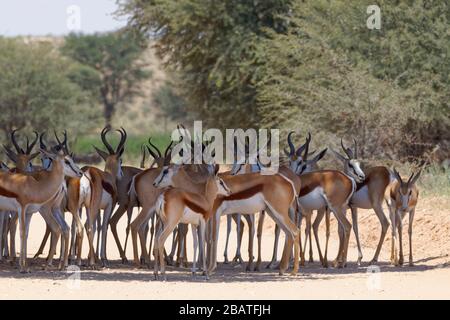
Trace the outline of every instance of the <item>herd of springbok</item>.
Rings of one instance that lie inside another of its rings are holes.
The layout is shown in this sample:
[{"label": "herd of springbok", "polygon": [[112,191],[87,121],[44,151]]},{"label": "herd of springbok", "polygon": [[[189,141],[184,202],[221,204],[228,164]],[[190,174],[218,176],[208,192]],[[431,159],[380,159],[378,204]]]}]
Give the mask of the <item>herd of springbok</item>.
[{"label": "herd of springbok", "polygon": [[[289,163],[270,175],[261,173],[261,163],[235,162],[230,171],[219,173],[219,165],[208,162],[201,164],[174,164],[171,158],[173,142],[162,152],[151,142],[142,146],[143,156],[140,168],[122,165],[122,160],[128,133],[122,128],[117,130],[122,138],[115,149],[106,139],[110,130],[105,128],[100,135],[106,151],[95,148],[105,163],[104,170],[91,166],[78,167],[68,146],[67,133],[61,138],[55,131],[55,141],[49,143],[45,134],[36,133],[31,142],[27,136],[25,149],[17,141],[17,130],[11,133],[11,146],[4,146],[6,155],[16,167],[12,168],[1,162],[0,179],[0,259],[16,264],[15,233],[19,222],[20,245],[19,272],[29,272],[27,260],[27,240],[32,213],[39,212],[46,222],[46,232],[35,258],[42,254],[50,236],[50,245],[45,267],[51,266],[60,239],[59,269],[67,268],[70,263],[82,266],[82,248],[85,229],[89,246],[87,267],[108,266],[106,246],[109,225],[123,263],[127,263],[126,248],[130,231],[135,265],[149,266],[153,249],[155,279],[161,273],[165,280],[165,264],[187,266],[186,239],[189,223],[192,227],[193,249],[192,273],[201,270],[207,279],[217,266],[217,247],[221,216],[227,214],[227,233],[224,257],[228,264],[227,250],[233,219],[237,226],[238,241],[235,261],[242,261],[240,253],[244,224],[241,220],[241,215],[247,220],[249,232],[249,249],[247,271],[261,270],[261,242],[264,219],[266,212],[276,223],[273,256],[267,268],[278,266],[281,275],[293,264],[292,274],[296,274],[300,264],[304,266],[306,249],[309,242],[309,260],[312,261],[312,231],[322,267],[328,267],[327,255],[330,230],[330,212],[338,221],[339,247],[333,267],[346,267],[350,234],[353,227],[358,249],[358,265],[363,260],[358,230],[358,208],[373,209],[381,224],[381,235],[371,263],[376,263],[390,223],[383,212],[383,202],[388,206],[392,233],[391,264],[403,265],[402,222],[405,214],[409,212],[409,264],[413,265],[412,248],[412,224],[419,192],[415,184],[420,175],[420,170],[404,180],[395,169],[379,166],[361,170],[356,142],[351,149],[341,143],[344,154],[331,151],[343,164],[343,170],[320,169],[317,164],[326,154],[327,148],[313,156],[309,151],[311,135],[306,138],[306,142],[297,148],[292,141],[293,131],[287,137],[288,147],[285,151]],[[128,220],[123,247],[117,231],[118,220],[126,213]],[[281,261],[277,265],[277,252],[280,230],[284,231],[286,238]],[[326,238],[324,252],[320,246],[318,227],[325,216]],[[254,264],[253,245],[257,212],[259,216],[257,232],[258,256]],[[153,156],[154,162],[145,170],[146,152]],[[170,253],[165,251],[165,242],[173,234]],[[300,228],[304,217],[305,233],[303,246]],[[66,221],[64,212],[70,212],[72,216],[71,227]],[[41,165],[37,166],[31,162],[40,155]],[[349,208],[351,212],[351,223],[345,214]],[[133,221],[133,208],[140,208]],[[317,212],[312,223],[313,211]],[[39,141],[39,149],[34,151]],[[399,254],[396,244],[398,238]]]}]

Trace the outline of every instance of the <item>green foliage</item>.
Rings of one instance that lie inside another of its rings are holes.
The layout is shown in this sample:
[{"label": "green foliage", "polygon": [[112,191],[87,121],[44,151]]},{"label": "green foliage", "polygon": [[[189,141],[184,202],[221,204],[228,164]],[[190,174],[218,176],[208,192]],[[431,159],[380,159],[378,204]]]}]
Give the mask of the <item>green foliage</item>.
[{"label": "green foliage", "polygon": [[287,34],[270,33],[271,37],[264,41],[262,50],[265,54],[264,76],[258,84],[258,105],[263,125],[292,129],[300,128],[304,132],[312,130],[321,141],[334,146],[341,136],[355,136],[363,146],[362,157],[406,160],[421,156],[437,142],[450,139],[449,72],[450,41],[448,30],[448,4],[438,1],[398,1],[399,6],[387,1],[380,1],[383,24],[381,30],[368,30],[365,21],[368,15],[364,12],[371,1],[358,2],[317,0],[317,1],[295,1],[290,27]]},{"label": "green foliage", "polygon": [[265,1],[245,0],[227,0],[221,1],[199,0],[158,0],[152,1],[120,0],[121,13],[131,16],[131,25],[140,30],[149,31],[157,36],[158,42],[156,48],[168,66],[176,70],[180,76],[180,86],[189,110],[193,117],[199,116],[209,125],[221,128],[258,125],[259,121],[255,101],[255,84],[260,76],[259,68],[262,63],[258,48],[260,42],[265,36],[264,29],[268,28],[276,32],[284,32],[287,26],[286,18],[282,15],[288,13],[290,0],[269,0]]},{"label": "green foliage", "polygon": [[150,78],[150,73],[145,69],[145,65],[139,59],[146,48],[146,41],[138,35],[129,32],[119,31],[119,32],[100,34],[87,35],[79,34],[72,34],[66,37],[62,52],[66,55],[79,63],[82,66],[71,71],[71,79],[75,81],[83,88],[91,92],[104,107],[104,115],[107,125],[110,125],[113,116],[119,104],[130,100],[142,91],[140,84],[144,79]]},{"label": "green foliage", "polygon": [[176,121],[182,119],[186,119],[188,115],[186,111],[186,104],[184,100],[176,91],[176,90],[171,83],[166,83],[159,88],[154,97],[154,103],[162,112],[164,117],[168,118],[171,120]]},{"label": "green foliage", "polygon": [[23,39],[9,39],[0,37],[0,126],[6,137],[12,129],[23,129],[29,132],[33,130],[41,131],[62,128],[70,130],[75,134],[87,128],[88,122],[80,120],[94,118],[95,114],[89,111],[90,101],[89,96],[84,93],[81,88],[70,80],[69,74],[72,67],[71,62],[58,56],[51,45],[44,43],[32,43],[26,44]]},{"label": "green foliage", "polygon": [[[141,158],[141,148],[142,144],[147,143],[150,136],[152,139],[152,143],[155,144],[163,153],[170,142],[170,136],[167,134],[157,133],[153,133],[148,136],[137,136],[129,135],[125,147],[124,160],[124,164],[138,166]],[[104,149],[104,148],[99,135],[88,135],[86,136],[81,136],[75,140],[73,144],[71,144],[71,150],[76,154],[83,155],[96,153],[93,146]],[[120,140],[118,136],[114,136],[108,136],[108,141],[110,141],[113,146],[118,144]],[[147,158],[148,160],[148,153]]]}]

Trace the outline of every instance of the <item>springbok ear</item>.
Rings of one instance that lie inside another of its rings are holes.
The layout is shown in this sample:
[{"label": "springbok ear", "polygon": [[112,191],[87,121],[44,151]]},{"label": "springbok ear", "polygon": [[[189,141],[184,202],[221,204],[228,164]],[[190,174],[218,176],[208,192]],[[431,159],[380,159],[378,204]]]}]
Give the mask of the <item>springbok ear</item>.
[{"label": "springbok ear", "polygon": [[40,154],[40,152],[36,152],[36,153],[31,154],[29,158],[29,161],[31,161],[35,158]]},{"label": "springbok ear", "polygon": [[336,157],[341,161],[345,163],[348,160],[340,154],[334,150],[330,148],[330,149],[335,156]]},{"label": "springbok ear", "polygon": [[403,184],[403,181],[400,175],[396,169],[395,168],[393,169],[394,175],[395,177],[400,184]]},{"label": "springbok ear", "polygon": [[43,149],[39,149],[40,153],[53,160],[55,160],[57,158],[57,154],[55,154]]},{"label": "springbok ear", "polygon": [[5,145],[3,145],[3,147],[7,156],[12,162],[16,163],[17,161],[17,154],[13,152],[10,148]]},{"label": "springbok ear", "polygon": [[102,159],[106,161],[106,160],[109,156],[109,154],[103,151],[95,146],[94,147],[96,151],[102,158]]},{"label": "springbok ear", "polygon": [[310,161],[315,162],[317,162],[323,158],[326,153],[328,149],[329,148],[326,148],[323,150]]}]

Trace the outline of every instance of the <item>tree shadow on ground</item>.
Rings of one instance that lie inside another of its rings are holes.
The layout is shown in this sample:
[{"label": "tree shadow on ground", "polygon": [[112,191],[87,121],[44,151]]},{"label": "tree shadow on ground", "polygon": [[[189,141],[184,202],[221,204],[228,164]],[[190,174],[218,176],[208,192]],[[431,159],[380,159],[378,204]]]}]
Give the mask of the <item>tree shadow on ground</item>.
[{"label": "tree shadow on ground", "polygon": [[[239,265],[218,263],[218,268],[207,282],[200,272],[193,279],[190,268],[167,267],[167,282],[174,282],[232,283],[247,282],[277,282],[311,280],[328,280],[351,275],[362,277],[369,272],[396,273],[424,272],[435,269],[450,267],[450,263],[445,263],[430,265],[430,261],[441,259],[446,255],[420,259],[412,266],[392,266],[387,262],[380,262],[374,267],[370,267],[369,263],[363,263],[360,267],[354,262],[349,262],[346,268],[323,268],[318,262],[310,263],[306,262],[305,266],[301,266],[296,276],[290,276],[290,270],[280,277],[278,269],[266,269],[267,262],[263,262],[261,271],[245,272],[245,264]],[[83,281],[154,281],[153,268],[138,268],[131,264],[123,264],[118,260],[109,262],[109,268],[93,270],[82,266],[80,270],[80,276]],[[43,270],[44,259],[33,260],[29,260],[31,272],[24,274],[19,273],[17,264],[6,262],[0,262],[0,278],[23,279],[38,279],[59,281],[67,279],[74,271],[59,271],[55,267],[50,270]],[[53,264],[57,266],[57,260]]]}]

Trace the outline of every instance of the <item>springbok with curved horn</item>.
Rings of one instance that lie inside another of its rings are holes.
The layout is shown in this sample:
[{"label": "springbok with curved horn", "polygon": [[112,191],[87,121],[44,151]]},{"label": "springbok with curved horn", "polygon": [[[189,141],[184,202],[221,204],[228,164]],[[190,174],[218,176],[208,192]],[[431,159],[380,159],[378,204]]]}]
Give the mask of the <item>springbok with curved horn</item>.
[{"label": "springbok with curved horn", "polygon": [[[117,199],[119,206],[113,215],[110,220],[111,229],[123,263],[127,262],[126,254],[125,253],[130,227],[133,208],[138,207],[139,203],[136,197],[130,197],[128,192],[133,181],[133,178],[142,172],[145,165],[145,147],[155,160],[151,165],[150,168],[157,162],[161,162],[162,156],[160,150],[152,143],[151,136],[148,140],[149,145],[143,145],[141,149],[143,154],[141,162],[141,168],[137,168],[129,166],[122,166],[123,176],[117,180],[117,190],[118,194]],[[128,219],[127,218],[126,236],[124,248],[122,249],[117,231],[117,224],[118,222],[126,211]]]},{"label": "springbok with curved horn", "polygon": [[[409,265],[413,266],[412,241],[412,228],[416,205],[418,201],[419,191],[416,185],[416,182],[420,176],[421,170],[416,173],[412,173],[407,182],[403,181],[399,173],[394,168],[394,173],[396,180],[386,189],[386,200],[390,213],[392,231],[391,250],[391,263],[394,265],[403,265],[404,262],[402,236],[402,222],[407,212],[409,215],[408,233],[409,237]],[[399,257],[397,254],[396,241],[398,231],[399,247]]]},{"label": "springbok with curved horn", "polygon": [[127,139],[127,134],[124,128],[117,130],[120,134],[121,138],[119,143],[115,150],[108,142],[106,136],[110,130],[106,126],[101,133],[101,139],[108,152],[106,152],[94,146],[95,150],[105,162],[105,169],[101,170],[97,168],[89,166],[83,168],[84,174],[88,183],[82,180],[79,185],[80,191],[77,193],[85,195],[85,203],[87,215],[86,230],[90,249],[89,252],[89,264],[91,267],[95,265],[95,261],[98,253],[98,246],[99,242],[97,242],[97,252],[94,248],[94,222],[99,216],[101,208],[104,212],[103,219],[98,235],[99,239],[101,231],[101,239],[100,258],[103,266],[107,266],[106,247],[107,233],[110,217],[117,200],[117,181],[121,179],[123,175],[121,157],[124,151],[125,144]]},{"label": "springbok with curved horn", "polygon": [[13,130],[10,135],[11,141],[17,152],[12,151],[9,147],[5,145],[3,146],[8,157],[16,166],[16,170],[20,172],[32,172],[33,170],[32,160],[37,157],[41,153],[37,152],[32,154],[33,149],[36,144],[38,140],[39,134],[34,130],[35,138],[30,145],[29,140],[26,136],[26,148],[24,149],[20,147],[16,139],[16,132],[19,130]]},{"label": "springbok with curved horn", "polygon": [[[289,160],[289,166],[292,171],[302,174],[319,170],[317,162],[323,158],[327,151],[327,149],[323,150],[312,159],[310,161],[308,157],[313,155],[315,151],[309,153],[309,146],[311,139],[311,134],[309,133],[304,144],[302,145],[296,150],[296,149],[292,141],[293,130],[288,135],[287,139],[290,150],[284,149],[284,151]],[[305,258],[304,257],[307,243],[309,239],[309,261],[312,262],[312,254],[311,223],[312,211],[305,212],[302,212],[298,218],[298,226],[300,229],[301,221],[304,216],[306,220],[305,237],[306,237],[305,241],[304,248],[301,248],[301,265],[304,265]],[[326,227],[327,243],[329,236],[329,211],[325,208],[317,209],[317,215],[313,225],[313,227],[316,243],[319,243],[318,234],[318,228],[323,217],[326,213],[327,229]],[[275,238],[272,259],[266,268],[272,268],[277,260],[278,241],[280,233],[280,229],[276,225],[275,230]],[[326,267],[327,265],[326,258],[327,254],[326,250],[323,258],[319,244],[318,246],[318,250],[321,263]],[[262,233],[262,225],[258,227],[258,235]]]},{"label": "springbok with curved horn", "polygon": [[[156,156],[155,161],[158,167],[154,168],[152,167],[143,171],[135,176],[132,181],[128,194],[132,201],[136,201],[140,205],[141,209],[136,218],[130,223],[130,228],[132,239],[134,263],[138,266],[142,260],[144,264],[148,264],[150,261],[149,255],[146,246],[146,225],[155,213],[155,206],[157,198],[161,194],[161,190],[154,187],[153,182],[160,172],[162,168],[170,163],[170,154],[173,141],[172,141],[165,150],[164,157],[159,157],[160,153],[156,154],[150,153]],[[141,259],[139,259],[137,239],[139,234],[139,236],[141,247]],[[153,233],[150,238],[153,239]]]},{"label": "springbok with curved horn", "polygon": [[[42,152],[52,159],[52,165],[50,171],[41,171],[31,175],[19,173],[0,172],[0,209],[18,212],[21,242],[20,259],[20,272],[28,272],[26,259],[27,249],[27,237],[29,221],[26,217],[27,213],[45,209],[47,203],[57,197],[62,190],[65,176],[81,176],[82,172],[73,162],[70,156],[66,156],[61,149],[57,154],[42,150]],[[49,216],[53,216],[50,212]]]},{"label": "springbok with curved horn", "polygon": [[[203,189],[203,192],[199,193],[177,188],[172,188],[165,191],[157,198],[156,211],[162,223],[158,223],[160,227],[156,235],[154,252],[155,260],[154,272],[156,280],[158,276],[158,263],[160,266],[162,275],[165,280],[164,243],[170,234],[179,223],[191,224],[194,243],[194,255],[192,271],[193,276],[195,276],[197,259],[197,247],[200,242],[200,254],[203,258],[203,270],[204,274],[208,280],[205,255],[206,223],[212,215],[212,211],[215,199],[219,195],[228,196],[231,192],[221,178],[216,173],[208,177],[206,182],[198,183],[197,189]],[[178,185],[172,180],[177,173],[179,166],[173,166],[164,168],[155,180],[153,185],[158,188],[171,187]],[[200,232],[196,231],[199,227]]]},{"label": "springbok with curved horn", "polygon": [[[351,224],[346,217],[346,212],[350,199],[355,191],[357,182],[361,182],[364,178],[364,174],[359,166],[359,162],[355,161],[352,162],[354,170],[346,174],[336,170],[322,170],[306,173],[302,172],[307,169],[307,163],[303,158],[299,159],[300,153],[290,157],[290,165],[292,170],[301,177],[301,189],[298,198],[298,203],[303,216],[309,217],[313,210],[318,210],[319,216],[316,218],[321,220],[326,210],[330,210],[336,216],[343,234],[338,251],[338,255],[333,264],[338,267],[342,267],[346,266],[348,246],[351,228]],[[325,256],[322,256],[318,239],[316,241],[318,246],[320,259],[325,268],[327,265],[326,256],[327,250],[325,248]],[[310,137],[309,135],[304,150],[307,154]],[[327,151],[323,150],[319,155],[320,158]],[[307,233],[309,228],[306,227]]]},{"label": "springbok with curved horn", "polygon": [[[382,206],[384,199],[386,189],[393,180],[387,167],[381,166],[372,167],[364,170],[364,173],[361,173],[360,166],[358,159],[358,152],[356,140],[354,138],[354,151],[350,148],[345,147],[341,138],[341,146],[346,155],[346,157],[337,152],[332,150],[335,155],[344,165],[344,173],[350,176],[361,176],[362,181],[357,180],[356,189],[349,203],[352,215],[353,230],[356,236],[358,251],[358,258],[357,262],[359,266],[363,256],[359,238],[358,227],[358,221],[357,208],[370,209],[374,210],[381,224],[381,235],[373,258],[371,264],[376,263],[389,226],[389,222],[384,213]],[[342,237],[342,230],[340,229],[340,237]]]}]

